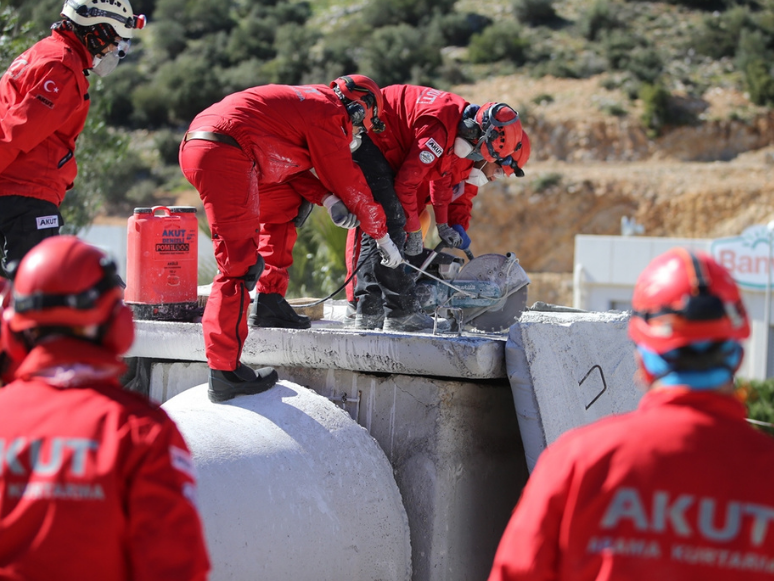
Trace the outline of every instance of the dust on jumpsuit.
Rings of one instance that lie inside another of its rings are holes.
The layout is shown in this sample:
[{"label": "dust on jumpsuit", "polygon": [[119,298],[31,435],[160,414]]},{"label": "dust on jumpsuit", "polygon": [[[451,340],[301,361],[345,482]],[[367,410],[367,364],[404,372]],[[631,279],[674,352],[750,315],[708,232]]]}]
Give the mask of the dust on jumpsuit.
[{"label": "dust on jumpsuit", "polygon": [[[376,148],[368,147],[366,141],[354,154],[369,182],[375,199],[380,200],[385,206],[402,208],[403,216],[397,216],[397,212],[387,211],[388,228],[391,237],[400,250],[405,246],[405,233],[419,230],[421,226],[419,216],[424,207],[417,208],[416,191],[426,182],[434,182],[434,196],[433,205],[439,222],[446,222],[452,195],[452,164],[459,159],[453,152],[457,129],[467,103],[463,98],[451,93],[428,87],[409,85],[392,85],[382,89],[385,105],[380,115],[386,126],[385,132],[369,135]],[[382,266],[373,252],[374,242],[367,232],[360,240],[359,258],[355,254],[357,234],[351,232],[348,238],[347,268],[351,268],[356,261],[359,267],[355,293],[358,303],[358,312],[370,316],[377,315],[384,309],[387,316],[402,316],[419,309],[413,291],[413,275],[400,268],[390,270]]]},{"label": "dust on jumpsuit", "polygon": [[219,271],[214,280],[202,321],[207,359],[210,369],[236,370],[248,331],[247,317],[250,299],[244,278],[259,260],[261,214],[259,204],[259,190],[287,182],[295,176],[314,168],[322,185],[341,199],[358,218],[364,231],[378,239],[387,234],[383,209],[375,203],[362,173],[355,165],[351,157],[352,124],[345,108],[332,89],[324,85],[291,86],[283,85],[267,85],[252,88],[228,96],[197,115],[188,131],[210,131],[229,135],[239,144],[238,148],[228,144],[198,140],[182,141],[180,149],[180,165],[185,176],[200,194],[211,229],[215,255]]}]

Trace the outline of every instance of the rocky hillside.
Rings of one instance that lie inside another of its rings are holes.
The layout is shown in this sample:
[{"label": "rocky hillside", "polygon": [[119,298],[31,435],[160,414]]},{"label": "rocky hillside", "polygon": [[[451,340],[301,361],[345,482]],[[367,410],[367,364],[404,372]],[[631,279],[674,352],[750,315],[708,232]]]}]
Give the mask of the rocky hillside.
[{"label": "rocky hillside", "polygon": [[696,112],[696,125],[669,129],[660,137],[650,138],[639,120],[641,111],[620,92],[605,89],[604,76],[581,80],[544,78],[533,79],[516,75],[453,88],[471,102],[504,101],[520,109],[533,148],[524,179],[512,179],[484,187],[478,195],[470,232],[475,253],[514,251],[533,280],[529,299],[571,305],[571,279],[575,234],[620,235],[622,217],[634,218],[648,236],[712,237],[736,235],[748,226],[774,219],[774,112],[753,106],[744,95],[732,89],[713,88],[699,99],[687,100],[680,105]]}]

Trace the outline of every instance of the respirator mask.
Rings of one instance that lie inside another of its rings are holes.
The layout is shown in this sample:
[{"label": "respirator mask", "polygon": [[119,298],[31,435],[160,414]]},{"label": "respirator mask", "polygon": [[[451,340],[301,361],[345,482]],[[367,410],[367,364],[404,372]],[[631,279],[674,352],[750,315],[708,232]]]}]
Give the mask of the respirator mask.
[{"label": "respirator mask", "polygon": [[116,49],[101,57],[95,56],[92,70],[97,76],[104,77],[113,72],[116,68],[121,59],[122,59],[128,54],[131,42],[132,41],[122,39],[117,45]]},{"label": "respirator mask", "polygon": [[488,179],[484,172],[476,168],[472,168],[468,177],[466,180],[467,183],[477,187],[480,187],[488,183]]},{"label": "respirator mask", "polygon": [[465,158],[472,153],[474,148],[472,144],[466,140],[462,138],[456,137],[454,144],[454,153],[457,157],[461,158]]}]

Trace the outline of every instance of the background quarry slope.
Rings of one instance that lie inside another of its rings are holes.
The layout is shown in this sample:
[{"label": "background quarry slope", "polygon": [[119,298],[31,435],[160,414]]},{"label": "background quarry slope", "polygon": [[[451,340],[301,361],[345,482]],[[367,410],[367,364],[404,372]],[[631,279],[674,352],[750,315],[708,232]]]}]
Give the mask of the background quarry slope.
[{"label": "background quarry slope", "polygon": [[[633,219],[642,226],[644,236],[709,238],[738,235],[744,228],[774,219],[774,112],[752,105],[746,95],[735,89],[716,87],[683,104],[696,110],[699,124],[665,129],[661,136],[650,138],[639,119],[641,112],[619,91],[603,88],[605,75],[579,80],[511,75],[454,87],[453,91],[475,103],[501,99],[519,109],[533,146],[525,178],[502,180],[482,188],[476,198],[469,232],[474,254],[515,252],[532,280],[527,304],[540,300],[571,307],[574,238],[577,234],[620,235],[622,217]],[[619,104],[627,104],[628,112],[619,116],[604,112]]]}]

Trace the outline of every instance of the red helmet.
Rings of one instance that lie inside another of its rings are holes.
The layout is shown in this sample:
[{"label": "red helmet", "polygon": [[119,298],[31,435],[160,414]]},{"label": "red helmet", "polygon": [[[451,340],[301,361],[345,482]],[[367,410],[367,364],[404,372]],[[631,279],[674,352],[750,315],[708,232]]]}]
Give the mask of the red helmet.
[{"label": "red helmet", "polygon": [[15,333],[38,327],[67,327],[80,328],[95,325],[100,327],[96,338],[100,344],[120,355],[128,350],[133,340],[134,330],[131,310],[122,303],[123,285],[115,264],[107,255],[97,248],[73,236],[56,236],[44,240],[34,247],[21,261],[14,281],[13,306],[7,317],[8,330]]},{"label": "red helmet", "polygon": [[507,176],[514,175],[518,177],[524,177],[525,174],[523,169],[530,157],[531,149],[530,141],[527,132],[522,130],[522,137],[514,152],[509,156],[497,163],[503,168],[504,172]]},{"label": "red helmet", "polygon": [[[522,170],[529,160],[531,153],[531,145],[530,140],[526,131],[522,131],[522,139],[520,145],[512,156],[514,161],[519,169]],[[521,171],[521,175],[518,177],[523,177],[523,171]]]},{"label": "red helmet", "polygon": [[684,248],[675,248],[655,258],[640,275],[635,286],[632,302],[633,312],[629,322],[629,334],[636,344],[642,345],[651,351],[660,354],[697,342],[708,341],[743,340],[750,335],[749,321],[737,285],[729,273],[707,253],[690,251]]},{"label": "red helmet", "polygon": [[509,157],[513,155],[522,139],[522,127],[518,113],[509,106],[503,103],[496,103],[490,102],[480,107],[475,118],[483,133],[478,144],[481,154],[486,161],[493,163],[497,162],[504,166],[510,165]]},{"label": "red helmet", "polygon": [[367,131],[382,132],[386,128],[378,116],[384,105],[383,96],[379,87],[373,80],[366,76],[358,74],[338,77],[330,85],[345,105],[354,125],[362,125]]}]

